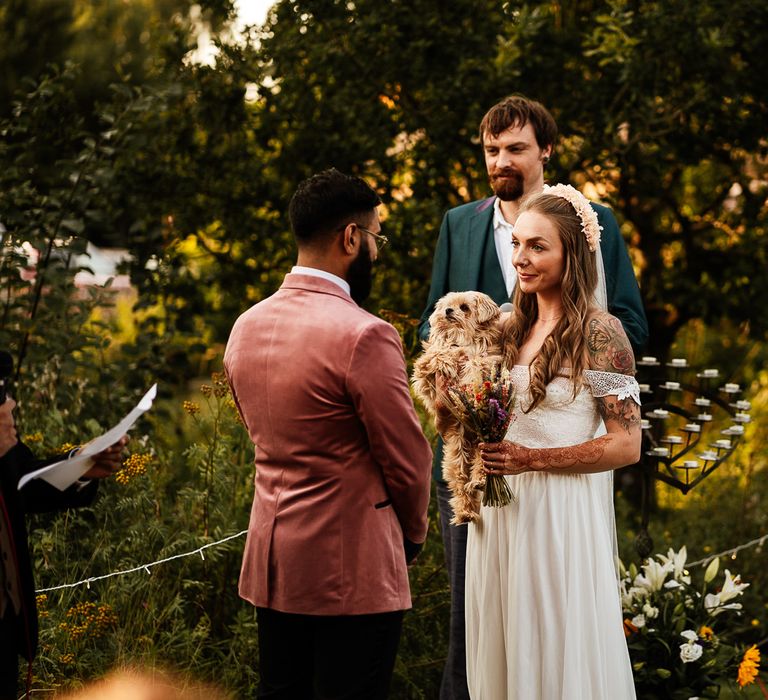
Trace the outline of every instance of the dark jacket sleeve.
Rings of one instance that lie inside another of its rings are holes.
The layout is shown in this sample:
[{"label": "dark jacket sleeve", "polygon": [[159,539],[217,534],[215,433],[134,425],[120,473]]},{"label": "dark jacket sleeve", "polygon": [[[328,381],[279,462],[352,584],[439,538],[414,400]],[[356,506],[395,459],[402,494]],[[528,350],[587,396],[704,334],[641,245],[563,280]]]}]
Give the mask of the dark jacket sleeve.
[{"label": "dark jacket sleeve", "polygon": [[[21,502],[23,510],[28,513],[39,513],[89,505],[94,499],[98,486],[98,480],[92,480],[85,485],[75,484],[63,491],[59,490],[41,479],[33,479],[18,492],[18,496]],[[25,475],[42,467],[64,458],[66,455],[58,455],[42,460],[37,460],[27,446],[19,442],[7,455],[14,462],[18,473],[16,483]]]},{"label": "dark jacket sleeve", "polygon": [[600,242],[606,279],[606,287],[609,312],[619,318],[637,356],[648,341],[648,326],[639,289],[629,255],[614,215],[608,208],[592,204],[598,215],[599,222],[603,228]]},{"label": "dark jacket sleeve", "polygon": [[433,260],[431,282],[426,307],[420,318],[419,331],[420,340],[427,340],[430,330],[429,318],[433,311],[437,301],[448,292],[448,273],[450,261],[450,233],[448,213],[446,213],[443,218]]}]

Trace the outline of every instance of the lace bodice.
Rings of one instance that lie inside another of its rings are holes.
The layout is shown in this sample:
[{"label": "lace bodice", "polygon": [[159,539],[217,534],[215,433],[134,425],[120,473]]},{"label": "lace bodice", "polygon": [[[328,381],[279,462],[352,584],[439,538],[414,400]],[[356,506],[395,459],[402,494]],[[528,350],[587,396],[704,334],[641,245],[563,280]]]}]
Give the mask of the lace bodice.
[{"label": "lace bodice", "polygon": [[535,409],[526,414],[522,410],[530,403],[529,386],[529,366],[517,365],[512,368],[511,375],[516,393],[514,404],[515,417],[508,429],[506,439],[529,447],[560,447],[579,444],[593,438],[601,421],[596,398],[616,394],[620,399],[631,398],[640,405],[639,387],[635,379],[627,375],[590,370],[584,370],[582,385],[574,400],[573,393],[573,384],[570,378],[561,376],[555,378],[547,387],[546,397]]}]

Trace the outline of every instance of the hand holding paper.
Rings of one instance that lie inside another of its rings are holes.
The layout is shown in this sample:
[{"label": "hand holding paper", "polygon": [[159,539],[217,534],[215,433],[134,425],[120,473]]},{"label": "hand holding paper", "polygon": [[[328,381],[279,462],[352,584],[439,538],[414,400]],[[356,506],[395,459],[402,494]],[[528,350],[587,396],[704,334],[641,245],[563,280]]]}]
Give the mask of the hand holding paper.
[{"label": "hand holding paper", "polygon": [[28,474],[19,481],[18,490],[32,479],[40,478],[62,491],[92,470],[96,470],[91,476],[98,478],[109,475],[104,470],[114,471],[114,465],[124,444],[122,441],[127,432],[131,429],[139,417],[150,408],[157,392],[157,387],[155,383],[133,409],[115,426],[102,435],[85,444],[75,456],[49,465]]}]

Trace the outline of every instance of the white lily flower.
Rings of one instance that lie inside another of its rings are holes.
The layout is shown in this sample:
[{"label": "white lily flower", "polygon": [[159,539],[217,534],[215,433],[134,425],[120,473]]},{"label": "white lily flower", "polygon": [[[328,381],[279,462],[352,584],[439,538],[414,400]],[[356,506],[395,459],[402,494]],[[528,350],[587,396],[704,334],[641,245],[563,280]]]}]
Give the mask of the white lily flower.
[{"label": "white lily flower", "polygon": [[633,625],[638,629],[643,628],[646,624],[645,616],[643,614],[639,614],[632,618],[631,623]]},{"label": "white lily flower", "polygon": [[681,636],[691,643],[696,641],[698,638],[698,634],[693,630],[685,630],[679,634]]},{"label": "white lily flower", "polygon": [[749,583],[742,583],[739,575],[731,576],[730,571],[726,569],[725,572],[725,580],[719,595],[720,601],[724,603],[742,594],[744,589],[750,585]]},{"label": "white lily flower", "polygon": [[680,587],[683,585],[679,581],[674,579],[670,579],[670,580],[665,582],[664,584],[664,588],[667,589],[675,589]]},{"label": "white lily flower", "polygon": [[698,644],[688,642],[680,645],[680,657],[683,663],[690,663],[698,660],[701,656],[703,652],[703,647]]},{"label": "white lily flower", "polygon": [[687,584],[690,584],[690,577],[685,570],[685,565],[687,558],[687,549],[684,545],[677,553],[670,548],[666,556],[661,554],[657,555],[664,565],[672,568],[674,578]]},{"label": "white lily flower", "polygon": [[742,609],[742,603],[724,603],[722,599],[722,591],[721,594],[708,594],[705,596],[704,603],[705,608],[709,614],[715,616],[726,610],[738,610]]},{"label": "white lily flower", "polygon": [[666,578],[667,574],[671,572],[673,568],[673,564],[663,564],[654,560],[649,560],[642,568],[644,573],[637,576],[634,582],[634,586],[644,588],[652,593],[660,590]]}]

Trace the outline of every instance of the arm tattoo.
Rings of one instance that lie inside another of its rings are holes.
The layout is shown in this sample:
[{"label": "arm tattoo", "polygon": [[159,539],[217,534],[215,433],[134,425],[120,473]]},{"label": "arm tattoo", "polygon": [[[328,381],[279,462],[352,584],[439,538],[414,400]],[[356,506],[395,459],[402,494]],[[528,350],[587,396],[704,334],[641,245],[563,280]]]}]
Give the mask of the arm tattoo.
[{"label": "arm tattoo", "polygon": [[593,369],[604,371],[634,375],[634,358],[630,344],[619,320],[614,317],[604,316],[594,318],[589,321],[587,344],[592,361]]},{"label": "arm tattoo", "polygon": [[608,434],[582,444],[558,448],[548,448],[536,449],[528,448],[512,443],[504,442],[499,446],[503,454],[503,468],[511,473],[534,470],[559,469],[566,469],[580,465],[593,465],[601,459],[610,440]]},{"label": "arm tattoo", "polygon": [[639,425],[641,420],[640,413],[640,408],[632,398],[618,399],[612,396],[597,398],[598,408],[601,416],[606,423],[613,421],[617,423],[629,434],[634,427]]}]

